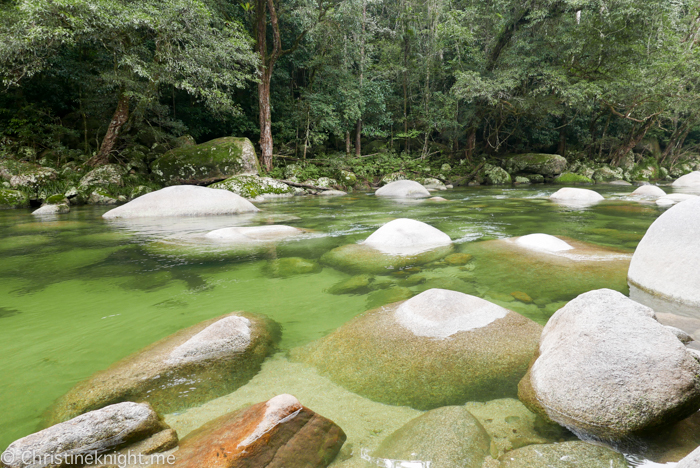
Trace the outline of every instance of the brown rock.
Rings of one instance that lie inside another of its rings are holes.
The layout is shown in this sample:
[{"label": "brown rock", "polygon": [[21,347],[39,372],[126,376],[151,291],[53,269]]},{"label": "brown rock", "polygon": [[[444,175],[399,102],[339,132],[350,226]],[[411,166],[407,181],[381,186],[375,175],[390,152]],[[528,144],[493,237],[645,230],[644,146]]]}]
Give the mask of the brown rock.
[{"label": "brown rock", "polygon": [[206,424],[183,439],[176,455],[175,468],[307,468],[326,467],[333,461],[346,439],[346,435],[338,425],[305,407],[293,396],[284,394],[234,413],[228,414]]}]

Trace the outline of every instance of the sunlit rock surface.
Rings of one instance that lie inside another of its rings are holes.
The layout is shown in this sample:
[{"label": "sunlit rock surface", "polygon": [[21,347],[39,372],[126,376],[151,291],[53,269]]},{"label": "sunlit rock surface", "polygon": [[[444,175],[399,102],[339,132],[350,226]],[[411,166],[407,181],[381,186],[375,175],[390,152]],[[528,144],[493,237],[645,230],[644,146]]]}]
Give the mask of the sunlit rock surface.
[{"label": "sunlit rock surface", "polygon": [[660,197],[656,200],[656,204],[661,207],[670,207],[684,201],[696,198],[699,196],[690,194],[674,193],[675,194],[670,194]]},{"label": "sunlit rock surface", "polygon": [[499,458],[499,463],[484,465],[484,468],[618,468],[629,468],[623,455],[606,447],[578,441],[560,443],[532,445],[511,451]]},{"label": "sunlit rock surface", "polygon": [[695,171],[688,174],[682,176],[672,183],[673,187],[680,188],[695,188],[700,189],[700,171]]},{"label": "sunlit rock surface", "polygon": [[209,240],[231,244],[239,244],[243,245],[260,243],[273,242],[301,235],[306,232],[294,227],[282,225],[266,225],[262,226],[234,227],[218,229],[207,233],[204,237]]},{"label": "sunlit rock surface", "polygon": [[628,279],[631,287],[636,288],[657,299],[679,304],[694,308],[700,307],[700,216],[700,196],[678,204],[661,215],[650,227],[636,249],[629,268]]},{"label": "sunlit rock surface", "polygon": [[306,408],[293,395],[281,394],[267,401],[253,405],[245,409],[227,414],[206,424],[183,439],[177,452],[174,467],[179,468],[236,468],[240,467],[253,468],[275,467],[286,468],[324,468],[334,460],[346,439],[346,435],[341,428],[332,421]]},{"label": "sunlit rock surface", "polygon": [[633,191],[631,195],[638,196],[651,197],[657,198],[666,196],[666,192],[658,186],[652,185],[643,185]]},{"label": "sunlit rock surface", "polygon": [[593,190],[577,188],[565,187],[552,194],[549,199],[559,204],[573,206],[591,206],[604,200],[603,196]]},{"label": "sunlit rock surface", "polygon": [[106,219],[181,216],[201,216],[224,215],[254,212],[259,211],[254,205],[240,196],[225,190],[187,185],[169,187],[143,195],[122,206],[109,211],[102,216]]},{"label": "sunlit rock surface", "polygon": [[228,315],[209,320],[177,332],[116,363],[77,385],[55,403],[47,416],[48,424],[61,422],[86,412],[125,400],[148,401],[158,412],[167,412],[198,404],[234,390],[246,382],[259,370],[261,362],[273,349],[277,336],[276,325],[267,319],[238,311]]},{"label": "sunlit rock surface", "polygon": [[656,321],[653,310],[629,299],[616,291],[602,289],[582,294],[554,314],[545,327],[539,345],[539,355],[520,384],[520,398],[531,409],[568,428],[583,438],[589,437],[626,444],[634,444],[634,438],[652,429],[673,423],[691,415],[700,408],[700,364],[673,332]]},{"label": "sunlit rock surface", "polygon": [[452,241],[448,235],[429,225],[412,219],[401,218],[392,221],[384,225],[359,244],[351,244],[339,247],[323,255],[321,260],[328,265],[354,272],[374,272],[379,273],[408,266],[426,263],[443,257],[452,251]]},{"label": "sunlit rock surface", "polygon": [[399,180],[387,184],[376,191],[375,195],[379,197],[398,198],[426,198],[430,197],[430,193],[424,186],[417,182],[409,180]]},{"label": "sunlit rock surface", "polygon": [[411,299],[369,311],[347,323],[325,338],[293,351],[294,358],[315,365],[322,373],[350,390],[376,401],[422,409],[515,395],[517,383],[523,375],[536,348],[541,326],[518,314],[476,297],[449,290],[431,289]]}]

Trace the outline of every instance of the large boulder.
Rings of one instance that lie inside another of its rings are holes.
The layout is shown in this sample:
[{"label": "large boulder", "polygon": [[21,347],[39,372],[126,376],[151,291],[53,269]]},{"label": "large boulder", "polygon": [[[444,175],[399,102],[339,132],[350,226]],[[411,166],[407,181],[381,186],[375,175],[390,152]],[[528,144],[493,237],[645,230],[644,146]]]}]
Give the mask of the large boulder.
[{"label": "large boulder", "polygon": [[57,171],[52,168],[15,160],[6,159],[0,161],[0,178],[7,180],[10,184],[10,188],[20,191],[28,195],[30,199],[42,199],[52,193],[45,193],[47,187],[51,185],[58,177]]},{"label": "large boulder", "polygon": [[521,173],[540,174],[544,176],[551,177],[563,173],[567,166],[567,160],[562,156],[554,154],[549,154],[530,153],[526,154],[521,154],[510,156],[506,163],[506,170],[511,173]]},{"label": "large boulder", "polygon": [[628,463],[623,455],[604,446],[596,445],[581,441],[573,441],[560,443],[531,445],[511,451],[501,457],[498,464],[484,465],[484,468],[620,468],[628,468]]},{"label": "large boulder", "polygon": [[404,268],[410,265],[422,264],[442,258],[452,250],[452,241],[448,235],[429,225],[412,219],[401,218],[392,221],[384,225],[372,234],[362,243],[345,245],[334,249],[322,256],[321,260],[328,265],[353,272],[372,272],[381,273],[391,269]]},{"label": "large boulder", "polygon": [[125,174],[125,170],[120,166],[113,164],[108,164],[95,168],[82,177],[79,184],[79,189],[84,190],[88,190],[94,187],[105,187],[111,185],[123,186],[123,177]]},{"label": "large boulder", "polygon": [[656,204],[661,207],[666,208],[670,207],[684,201],[688,200],[699,197],[696,195],[677,193],[673,193],[660,197],[656,200]]},{"label": "large boulder", "polygon": [[661,215],[649,228],[636,249],[631,262],[628,274],[628,281],[631,286],[659,298],[693,307],[700,307],[700,248],[698,241],[700,237],[700,196],[675,205]]},{"label": "large boulder", "polygon": [[163,183],[172,185],[183,184],[199,184],[215,182],[235,175],[246,174],[258,174],[259,166],[254,147],[250,140],[246,138],[224,137],[197,145],[181,147],[169,151],[151,164],[151,170]]},{"label": "large boulder", "polygon": [[507,185],[512,183],[512,179],[510,175],[507,171],[500,167],[486,164],[483,168],[479,173],[477,177],[479,181],[484,183],[487,185]]},{"label": "large boulder", "polygon": [[624,172],[622,168],[618,167],[614,168],[607,166],[603,166],[597,169],[596,169],[592,176],[593,180],[599,183],[606,182],[621,180],[624,178]]},{"label": "large boulder", "polygon": [[346,388],[375,401],[424,409],[515,395],[517,383],[524,374],[536,348],[541,326],[518,314],[476,297],[442,289],[430,289],[411,299],[369,311],[347,323],[325,338],[293,351],[294,358],[314,365],[325,375]]},{"label": "large boulder", "polygon": [[632,443],[636,437],[688,417],[700,408],[700,363],[671,330],[658,322],[652,309],[635,302],[616,291],[602,289],[582,294],[554,314],[545,327],[541,337],[538,356],[520,385],[520,398],[531,409],[568,428],[582,438],[593,438],[625,444]]},{"label": "large boulder", "polygon": [[279,225],[264,225],[262,226],[254,226],[223,228],[209,232],[204,237],[209,240],[225,243],[232,244],[248,245],[253,244],[262,244],[280,241],[286,239],[304,234],[305,231],[291,226]]},{"label": "large boulder", "polygon": [[424,186],[417,182],[409,180],[399,180],[387,184],[376,191],[375,195],[379,197],[396,198],[426,198],[430,197],[430,193]]},{"label": "large boulder", "polygon": [[70,420],[53,426],[13,442],[0,457],[0,466],[7,468],[34,468],[72,466],[83,466],[78,460],[85,460],[98,454],[121,448],[142,440],[168,429],[166,425],[149,405],[144,403],[123,402],[80,415]]},{"label": "large boulder", "polygon": [[325,468],[334,460],[346,439],[344,431],[333,422],[305,407],[292,395],[284,394],[277,396],[266,402],[259,403],[237,412],[230,413],[208,423],[191,433],[181,441],[180,448],[176,453],[174,468],[274,468]]},{"label": "large boulder", "polygon": [[203,322],[173,334],[118,362],[77,385],[57,401],[48,413],[47,421],[52,424],[66,420],[88,411],[126,400],[147,401],[159,412],[167,413],[198,404],[231,392],[245,383],[257,373],[263,360],[273,349],[278,336],[277,325],[265,318],[242,312],[235,312],[230,314]]},{"label": "large boulder", "polygon": [[122,206],[109,211],[102,216],[106,219],[181,216],[202,216],[238,214],[259,211],[254,205],[240,196],[224,190],[195,186],[184,185],[169,187],[143,195]]},{"label": "large boulder", "polygon": [[563,205],[580,206],[587,206],[592,205],[604,200],[603,196],[596,192],[588,189],[566,187],[559,190],[550,196],[550,200]]},{"label": "large boulder", "polygon": [[220,182],[215,183],[209,186],[210,188],[227,190],[246,198],[260,200],[267,198],[292,197],[297,192],[294,188],[284,183],[269,177],[260,177],[256,175],[237,175]]},{"label": "large boulder", "polygon": [[700,189],[700,171],[694,171],[690,173],[682,176],[672,183],[673,187],[680,188],[696,188]]},{"label": "large boulder", "polygon": [[416,462],[430,462],[430,468],[481,468],[483,461],[489,453],[490,437],[476,418],[468,410],[461,406],[449,406],[431,410],[412,420],[387,437],[369,459],[372,463],[381,466],[404,466],[399,464],[402,461],[415,463],[409,466],[419,466]]},{"label": "large boulder", "polygon": [[640,196],[654,198],[663,197],[667,195],[664,190],[657,186],[653,185],[642,185],[633,191],[632,194],[634,196]]},{"label": "large boulder", "polygon": [[0,209],[24,208],[29,206],[29,200],[26,194],[22,192],[17,190],[5,189],[0,189]]}]

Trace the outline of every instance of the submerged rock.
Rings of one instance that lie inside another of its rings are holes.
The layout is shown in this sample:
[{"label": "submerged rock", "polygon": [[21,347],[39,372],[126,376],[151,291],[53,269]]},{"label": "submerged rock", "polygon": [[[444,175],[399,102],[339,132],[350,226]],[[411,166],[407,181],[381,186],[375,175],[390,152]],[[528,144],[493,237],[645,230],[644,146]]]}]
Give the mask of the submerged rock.
[{"label": "submerged rock", "polygon": [[653,185],[643,185],[633,191],[631,195],[650,197],[662,197],[666,195],[663,189],[657,186]]},{"label": "submerged rock", "polygon": [[336,248],[323,255],[321,261],[331,266],[355,272],[374,272],[379,273],[398,268],[431,262],[447,255],[452,249],[452,241],[448,235],[427,224],[411,219],[399,218],[384,225],[359,244],[352,244]]},{"label": "submerged rock", "polygon": [[252,244],[267,243],[279,241],[304,234],[306,232],[294,227],[282,225],[266,225],[262,226],[234,227],[220,229],[209,232],[204,237],[209,240],[230,244],[238,244],[245,245]]},{"label": "submerged rock", "polygon": [[700,246],[698,242],[700,238],[700,196],[680,203],[662,214],[649,228],[636,249],[629,268],[628,281],[630,285],[658,298],[687,305],[693,307],[700,307]]},{"label": "submerged rock", "polygon": [[700,364],[672,331],[656,321],[653,310],[629,299],[616,291],[602,289],[582,294],[554,314],[545,327],[541,337],[538,356],[520,385],[520,397],[529,408],[568,428],[581,437],[632,444],[635,437],[654,429],[680,420],[696,412],[700,406]]},{"label": "submerged rock", "polygon": [[256,175],[237,175],[220,182],[215,183],[209,186],[209,188],[216,189],[224,189],[246,198],[253,199],[261,198],[290,197],[295,194],[295,189],[284,183],[269,177],[260,177]]},{"label": "submerged rock", "polygon": [[[96,453],[102,453],[123,447],[132,443],[140,441],[169,428],[148,404],[142,403],[123,402],[80,415],[70,420],[53,426],[13,442],[2,455],[2,467],[13,468],[82,465],[80,462],[72,463],[68,460],[80,460],[79,456],[92,456]],[[37,458],[32,460],[27,456]],[[62,458],[63,463],[58,462]]]},{"label": "submerged rock", "polygon": [[604,200],[604,197],[598,193],[588,189],[573,188],[567,187],[559,190],[549,197],[551,200],[564,205],[585,206],[592,205]]},{"label": "submerged rock", "polygon": [[695,198],[699,197],[695,195],[675,193],[673,194],[669,194],[661,197],[656,200],[656,204],[662,207],[669,207],[681,202]]},{"label": "submerged rock", "polygon": [[606,447],[578,441],[560,443],[532,445],[508,452],[499,459],[499,464],[487,466],[497,468],[628,468],[628,464],[623,455]]},{"label": "submerged rock", "polygon": [[430,197],[430,193],[424,186],[417,182],[409,180],[399,180],[387,184],[376,191],[375,195],[379,197],[398,198],[426,198]]},{"label": "submerged rock", "polygon": [[415,463],[419,461],[430,462],[430,468],[481,468],[483,461],[489,452],[490,442],[489,436],[477,419],[462,406],[447,406],[432,410],[412,420],[386,438],[370,459],[379,466],[403,466],[396,464],[402,461]]},{"label": "submerged rock", "polygon": [[151,170],[163,183],[175,185],[180,184],[193,184],[210,183],[233,176],[243,174],[259,174],[259,165],[253,144],[246,138],[224,137],[194,146],[187,146],[170,150],[152,164]]},{"label": "submerged rock", "polygon": [[328,336],[292,353],[295,358],[311,364],[337,383],[354,392],[376,401],[422,409],[515,395],[517,383],[523,375],[536,348],[541,326],[513,312],[479,298],[454,291],[430,289],[409,300],[369,311],[347,323]]},{"label": "submerged rock", "polygon": [[268,275],[274,277],[280,277],[284,278],[296,275],[316,273],[320,272],[322,268],[319,264],[311,260],[297,257],[287,257],[269,261],[264,268],[264,272]]},{"label": "submerged rock", "polygon": [[329,288],[328,292],[335,295],[348,294],[363,292],[367,289],[374,279],[374,277],[370,275],[357,275],[351,277],[336,284]]},{"label": "submerged rock", "polygon": [[341,428],[331,421],[305,407],[293,395],[283,394],[236,412],[228,414],[206,424],[183,439],[176,454],[175,468],[262,468],[266,467],[293,468],[325,468],[334,460],[346,439],[346,435]]},{"label": "submerged rock", "polygon": [[206,321],[175,333],[120,361],[79,384],[58,400],[49,412],[47,420],[51,424],[66,420],[88,411],[126,400],[148,401],[157,411],[165,413],[194,405],[231,392],[248,381],[258,371],[263,360],[273,349],[278,336],[276,324],[265,318],[242,312],[235,312],[224,316]]},{"label": "submerged rock", "polygon": [[342,191],[338,190],[324,190],[326,191],[321,191],[317,194],[320,196],[326,197],[343,196],[347,195],[347,192]]},{"label": "submerged rock", "polygon": [[102,216],[106,219],[179,216],[193,216],[226,215],[260,211],[254,205],[240,196],[227,191],[196,186],[185,185],[169,187],[143,195],[122,206],[109,211]]},{"label": "submerged rock", "polygon": [[682,176],[672,183],[673,187],[682,188],[700,188],[700,171],[695,171],[688,174]]}]

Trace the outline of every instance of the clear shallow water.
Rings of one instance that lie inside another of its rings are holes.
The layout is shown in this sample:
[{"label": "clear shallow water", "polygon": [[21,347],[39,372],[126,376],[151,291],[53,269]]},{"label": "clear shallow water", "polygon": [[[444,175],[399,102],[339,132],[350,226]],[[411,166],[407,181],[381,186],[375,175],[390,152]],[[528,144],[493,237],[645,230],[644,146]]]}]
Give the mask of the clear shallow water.
[{"label": "clear shallow water", "polygon": [[[106,222],[99,216],[109,208],[82,207],[52,220],[36,221],[27,210],[0,211],[0,403],[0,450],[14,440],[36,430],[44,411],[73,385],[131,353],[182,328],[238,309],[263,314],[279,322],[283,328],[282,351],[324,336],[363,311],[433,287],[453,289],[487,298],[542,323],[563,304],[584,291],[608,286],[628,294],[623,270],[600,276],[597,272],[577,273],[506,255],[484,242],[543,231],[631,254],[648,227],[662,211],[653,204],[641,204],[625,197],[634,187],[594,187],[610,200],[588,209],[562,208],[544,198],[559,188],[538,186],[531,188],[471,188],[438,193],[450,202],[425,201],[401,203],[358,194],[337,198],[302,198],[259,204],[263,212],[255,215],[130,223]],[[439,262],[421,267],[419,271],[394,271],[376,278],[377,289],[359,294],[332,295],[326,290],[351,275],[328,267],[316,273],[273,278],[266,266],[276,258],[295,257],[316,261],[331,248],[362,240],[381,225],[400,216],[427,222],[447,233],[456,243],[455,251],[473,254],[473,260],[468,266],[452,266]],[[188,238],[223,226],[282,223],[310,230],[309,236],[257,252],[208,251],[189,253],[177,246],[163,250],[158,241]],[[530,304],[516,300],[509,293],[523,291],[534,300]]]}]

